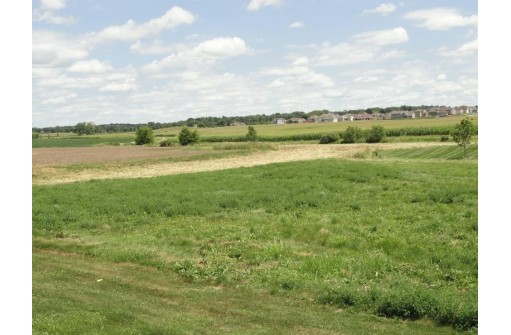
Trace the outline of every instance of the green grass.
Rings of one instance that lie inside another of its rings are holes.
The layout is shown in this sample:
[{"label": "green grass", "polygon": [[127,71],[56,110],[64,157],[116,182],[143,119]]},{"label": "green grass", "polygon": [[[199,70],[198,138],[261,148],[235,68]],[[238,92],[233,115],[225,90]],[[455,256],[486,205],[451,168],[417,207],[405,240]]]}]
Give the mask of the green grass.
[{"label": "green grass", "polygon": [[374,161],[317,160],[195,174],[127,180],[90,181],[63,185],[33,187],[33,323],[34,333],[104,333],[173,333],[220,333],[334,333],[361,334],[383,333],[438,334],[473,328],[477,323],[477,163],[473,160],[447,161]]},{"label": "green grass", "polygon": [[[417,159],[437,159],[458,160],[464,158],[463,148],[459,147],[455,144],[451,146],[442,146],[427,148],[418,148],[402,149],[379,151],[378,154],[380,157],[387,158]],[[478,160],[478,144],[467,146],[467,158],[469,159]]]}]

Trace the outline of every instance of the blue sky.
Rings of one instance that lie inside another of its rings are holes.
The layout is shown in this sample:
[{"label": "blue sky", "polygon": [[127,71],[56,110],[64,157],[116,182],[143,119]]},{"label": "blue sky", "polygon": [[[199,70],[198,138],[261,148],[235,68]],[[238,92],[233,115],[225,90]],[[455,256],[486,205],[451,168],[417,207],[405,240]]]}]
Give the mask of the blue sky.
[{"label": "blue sky", "polygon": [[375,1],[301,0],[131,1],[109,0],[32,0],[32,125],[38,127],[75,124],[79,122],[120,123],[168,122],[203,116],[226,116],[329,109],[334,111],[347,109],[406,105],[478,105],[478,1]]}]

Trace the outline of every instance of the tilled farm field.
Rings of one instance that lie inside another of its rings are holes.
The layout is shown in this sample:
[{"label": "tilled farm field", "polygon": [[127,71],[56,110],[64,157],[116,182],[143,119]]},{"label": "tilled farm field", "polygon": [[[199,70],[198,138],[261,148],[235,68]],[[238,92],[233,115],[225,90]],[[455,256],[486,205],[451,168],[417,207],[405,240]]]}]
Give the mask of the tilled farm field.
[{"label": "tilled farm field", "polygon": [[88,147],[66,148],[38,148],[32,149],[32,166],[57,165],[106,162],[152,158],[159,158],[176,157],[191,156],[199,154],[201,152],[187,150],[187,151],[177,148],[146,147],[140,146],[106,146],[104,147]]}]

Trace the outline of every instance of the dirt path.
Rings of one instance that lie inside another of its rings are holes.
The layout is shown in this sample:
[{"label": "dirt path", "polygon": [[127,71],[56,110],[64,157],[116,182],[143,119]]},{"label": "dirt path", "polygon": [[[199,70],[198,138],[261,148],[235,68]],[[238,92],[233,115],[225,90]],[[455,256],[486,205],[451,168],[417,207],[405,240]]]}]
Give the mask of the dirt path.
[{"label": "dirt path", "polygon": [[42,185],[47,185],[95,179],[132,178],[148,177],[219,170],[294,161],[301,161],[328,158],[352,158],[354,154],[365,150],[406,148],[445,145],[441,143],[423,142],[425,143],[400,143],[378,144],[328,145],[311,144],[295,145],[281,145],[278,150],[274,151],[255,152],[246,156],[215,159],[183,162],[173,162],[157,163],[141,166],[127,165],[114,170],[86,169],[78,172],[74,172],[49,166],[39,166],[33,165],[33,184]]}]

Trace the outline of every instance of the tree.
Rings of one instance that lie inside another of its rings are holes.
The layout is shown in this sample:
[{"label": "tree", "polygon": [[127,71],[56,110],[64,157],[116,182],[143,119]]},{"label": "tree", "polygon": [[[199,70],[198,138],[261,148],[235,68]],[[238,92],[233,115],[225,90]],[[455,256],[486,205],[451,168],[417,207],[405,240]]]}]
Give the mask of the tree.
[{"label": "tree", "polygon": [[181,130],[178,136],[179,143],[183,146],[185,146],[189,144],[197,143],[199,140],[199,135],[197,131],[198,130],[192,131],[187,127],[185,125]]},{"label": "tree", "polygon": [[96,126],[94,122],[82,122],[75,125],[75,132],[79,135],[90,135],[95,133],[96,131]]},{"label": "tree", "polygon": [[147,126],[143,126],[145,127],[139,127],[136,131],[136,137],[135,144],[138,145],[150,144],[154,142],[154,137],[153,132],[151,128]]},{"label": "tree", "polygon": [[355,143],[359,142],[363,139],[363,135],[362,131],[359,127],[353,126],[349,126],[343,134],[342,139],[343,139],[342,143]]},{"label": "tree", "polygon": [[463,147],[464,151],[464,158],[467,158],[466,150],[466,146],[470,143],[472,136],[476,134],[476,129],[472,122],[468,118],[464,118],[459,124],[457,124],[451,134],[453,138],[453,141],[457,142],[458,146]]},{"label": "tree", "polygon": [[378,125],[376,125],[371,128],[368,132],[366,138],[366,142],[369,143],[378,143],[382,142],[385,136],[385,131],[383,127]]},{"label": "tree", "polygon": [[330,134],[326,134],[321,136],[319,143],[322,144],[336,143],[337,142],[340,140],[340,137],[338,133],[334,133]]},{"label": "tree", "polygon": [[256,129],[252,126],[248,126],[248,131],[246,135],[247,142],[248,141],[252,141],[252,142],[257,140],[257,133]]}]

